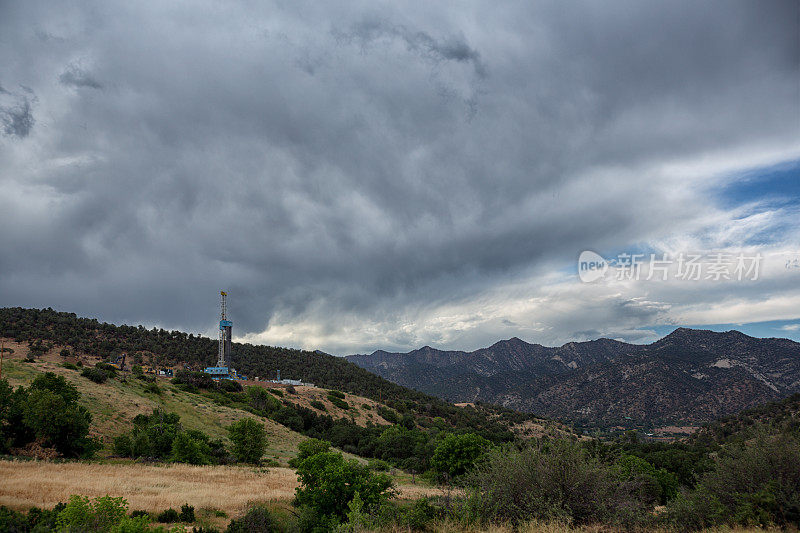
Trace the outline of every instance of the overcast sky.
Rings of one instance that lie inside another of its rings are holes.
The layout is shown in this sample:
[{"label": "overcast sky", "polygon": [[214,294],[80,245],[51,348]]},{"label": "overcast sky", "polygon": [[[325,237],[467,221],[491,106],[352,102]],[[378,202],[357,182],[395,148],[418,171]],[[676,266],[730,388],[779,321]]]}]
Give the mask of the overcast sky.
[{"label": "overcast sky", "polygon": [[[227,289],[236,339],[347,354],[382,349],[405,351],[427,344],[442,348],[473,349],[513,336],[550,345],[605,336],[647,343],[677,325],[736,327],[762,335],[800,337],[800,215],[800,3],[795,1],[377,2],[227,1],[45,2],[0,0],[0,306],[49,307],[116,323],[141,324],[215,335],[219,289]],[[579,281],[576,260],[584,249],[611,259],[625,253],[742,253],[763,256],[758,280],[670,279]]]}]

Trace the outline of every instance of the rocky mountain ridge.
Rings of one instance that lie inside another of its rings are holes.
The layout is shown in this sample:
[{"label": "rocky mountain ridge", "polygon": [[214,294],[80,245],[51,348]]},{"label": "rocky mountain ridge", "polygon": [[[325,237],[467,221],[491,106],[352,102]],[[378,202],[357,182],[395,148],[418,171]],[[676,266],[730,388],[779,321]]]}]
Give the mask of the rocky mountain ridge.
[{"label": "rocky mountain ridge", "polygon": [[407,353],[377,352],[347,357],[350,361],[393,382],[456,402],[483,401],[570,421],[581,426],[607,426],[626,422],[647,425],[670,423],[701,423],[765,402],[779,399],[800,391],[800,343],[780,338],[754,338],[737,331],[719,332],[679,328],[652,344],[638,345],[607,339],[568,343],[559,347],[548,347],[512,338],[472,352],[442,351],[427,346]]}]

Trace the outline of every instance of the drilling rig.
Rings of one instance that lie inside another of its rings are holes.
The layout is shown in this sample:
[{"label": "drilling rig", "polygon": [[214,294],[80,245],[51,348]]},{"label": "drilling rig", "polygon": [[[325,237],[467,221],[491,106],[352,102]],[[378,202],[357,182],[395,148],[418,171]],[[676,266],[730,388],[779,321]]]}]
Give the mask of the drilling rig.
[{"label": "drilling rig", "polygon": [[232,321],[227,319],[226,308],[226,303],[227,293],[224,291],[220,291],[220,302],[221,312],[219,326],[219,341],[217,367],[230,367],[231,363],[231,343]]},{"label": "drilling rig", "polygon": [[228,294],[224,291],[220,291],[220,308],[219,337],[218,354],[216,366],[205,368],[205,372],[210,375],[215,379],[244,379],[244,376],[239,376],[232,367],[232,362],[231,358],[232,350],[232,341],[231,336],[233,323],[227,317],[226,300]]}]

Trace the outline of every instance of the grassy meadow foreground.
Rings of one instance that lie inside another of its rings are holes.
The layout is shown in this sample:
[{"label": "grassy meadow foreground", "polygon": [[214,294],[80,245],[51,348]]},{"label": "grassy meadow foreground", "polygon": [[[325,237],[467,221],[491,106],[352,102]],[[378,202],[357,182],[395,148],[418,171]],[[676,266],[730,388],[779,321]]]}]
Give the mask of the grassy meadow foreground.
[{"label": "grassy meadow foreground", "polygon": [[295,488],[299,486],[294,470],[287,468],[254,468],[231,466],[199,466],[176,464],[159,466],[142,464],[113,464],[78,462],[62,462],[3,460],[0,464],[0,503],[18,510],[26,510],[31,507],[50,508],[76,494],[94,497],[109,495],[125,497],[131,508],[154,512],[172,507],[177,508],[188,502],[197,508],[218,509],[230,516],[242,514],[253,501],[289,501],[294,495]]},{"label": "grassy meadow foreground", "polygon": [[[293,469],[281,467],[266,468],[239,466],[199,466],[180,464],[156,465],[124,463],[24,461],[20,460],[0,460],[0,504],[19,510],[26,510],[32,507],[47,509],[68,500],[70,495],[78,494],[94,498],[107,495],[120,496],[127,500],[131,509],[142,510],[155,514],[167,508],[179,509],[187,501],[205,516],[215,516],[219,510],[229,517],[239,516],[255,503],[267,503],[288,507],[300,485]],[[398,498],[411,499],[442,495],[442,489],[422,484],[411,484],[400,477],[398,487]]]}]

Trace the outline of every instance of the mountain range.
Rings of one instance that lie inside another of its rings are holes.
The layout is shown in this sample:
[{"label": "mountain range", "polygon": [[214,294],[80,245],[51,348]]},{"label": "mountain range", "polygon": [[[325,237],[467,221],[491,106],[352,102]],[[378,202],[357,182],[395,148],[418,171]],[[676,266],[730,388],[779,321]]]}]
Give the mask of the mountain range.
[{"label": "mountain range", "polygon": [[800,343],[781,338],[754,338],[737,331],[720,332],[679,328],[653,344],[637,345],[604,338],[586,342],[571,342],[559,347],[547,347],[513,338],[471,352],[438,350],[428,346],[406,353],[375,352],[348,356],[348,360],[395,383],[455,402],[485,402],[569,421],[580,427],[606,427],[617,424],[654,426],[668,424],[699,424],[763,403],[779,399],[800,391]]}]

